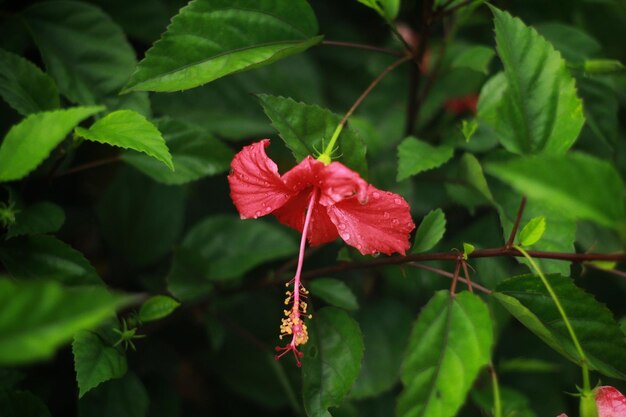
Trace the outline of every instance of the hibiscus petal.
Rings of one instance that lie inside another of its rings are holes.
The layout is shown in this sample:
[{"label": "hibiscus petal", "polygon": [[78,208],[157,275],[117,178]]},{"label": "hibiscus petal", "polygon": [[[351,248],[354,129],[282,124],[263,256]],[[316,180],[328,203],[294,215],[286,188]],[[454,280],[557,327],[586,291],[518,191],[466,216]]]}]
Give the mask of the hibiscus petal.
[{"label": "hibiscus petal", "polygon": [[362,202],[366,201],[367,195],[368,185],[366,181],[362,179],[358,173],[348,168],[344,165],[338,162],[333,162],[324,167],[320,177],[321,181],[320,185],[322,193],[320,197],[320,204],[327,206],[335,204],[345,199],[350,198],[356,195],[357,199]]},{"label": "hibiscus petal", "polygon": [[[282,223],[302,232],[306,214],[306,210],[310,200],[313,189],[310,187],[302,191],[283,206],[273,213],[278,219]],[[339,235],[335,226],[330,220],[327,213],[326,208],[316,203],[314,206],[312,215],[310,221],[307,237],[310,245],[314,246],[335,240]]]},{"label": "hibiscus petal", "polygon": [[306,188],[313,187],[318,187],[321,182],[321,174],[325,167],[323,163],[309,156],[308,156],[281,177],[287,187],[293,192],[298,192]]},{"label": "hibiscus petal", "polygon": [[409,234],[415,227],[411,217],[408,203],[400,196],[390,192],[379,190],[370,185],[367,192],[367,201],[364,205],[355,197],[344,200],[327,208],[330,219],[336,226],[342,239],[365,255],[381,252],[389,255],[395,252],[403,254],[410,247]]},{"label": "hibiscus petal", "polygon": [[598,411],[598,417],[622,417],[626,416],[626,398],[620,391],[613,387],[609,386],[601,386],[595,389],[595,398]]},{"label": "hibiscus petal", "polygon": [[231,163],[231,172],[228,177],[231,198],[242,218],[257,217],[265,215],[284,205],[295,193],[288,188],[281,179],[276,164],[265,154],[265,149],[270,143],[269,139],[265,139],[245,147],[236,154]]}]

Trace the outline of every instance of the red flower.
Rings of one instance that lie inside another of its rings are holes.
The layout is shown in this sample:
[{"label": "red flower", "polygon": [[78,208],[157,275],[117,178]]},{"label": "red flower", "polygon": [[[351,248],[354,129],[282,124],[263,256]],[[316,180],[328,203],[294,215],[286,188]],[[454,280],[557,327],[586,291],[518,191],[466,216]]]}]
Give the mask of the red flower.
[{"label": "red flower", "polygon": [[469,113],[476,114],[477,110],[478,95],[474,94],[466,96],[459,97],[447,100],[444,104],[444,106],[449,112],[457,115],[461,115]]},{"label": "red flower", "polygon": [[[598,413],[598,417],[622,417],[626,416],[626,398],[620,391],[613,387],[609,386],[600,386],[593,390]],[[557,417],[568,417],[564,413]]]},{"label": "red flower", "polygon": [[[348,244],[356,248],[364,255],[381,252],[389,255],[395,252],[403,254],[410,247],[408,236],[415,226],[411,218],[407,202],[399,195],[378,189],[368,184],[355,172],[338,162],[332,162],[327,165],[309,156],[281,177],[274,162],[266,154],[264,148],[270,145],[266,139],[243,148],[233,159],[228,179],[231,191],[231,197],[242,218],[255,218],[272,213],[282,223],[306,234],[309,242],[313,246],[332,241],[340,236]],[[313,200],[310,227],[303,232],[307,206]]]},{"label": "red flower", "polygon": [[382,252],[389,255],[395,252],[403,254],[409,247],[409,234],[415,226],[412,220],[407,202],[399,195],[378,189],[368,184],[355,172],[338,162],[324,163],[309,156],[281,177],[276,165],[265,153],[265,147],[269,146],[269,139],[245,147],[236,155],[231,163],[231,172],[228,177],[232,199],[242,219],[273,214],[282,223],[302,232],[299,260],[293,283],[294,289],[287,292],[286,306],[291,304],[291,308],[284,311],[286,317],[281,326],[281,336],[293,336],[290,344],[277,350],[282,352],[279,357],[292,350],[298,363],[302,353],[297,350],[297,346],[305,343],[308,339],[307,329],[301,318],[306,315],[307,304],[301,299],[306,298],[307,291],[300,282],[300,277],[306,240],[313,246],[332,241],[339,237],[365,255]]}]

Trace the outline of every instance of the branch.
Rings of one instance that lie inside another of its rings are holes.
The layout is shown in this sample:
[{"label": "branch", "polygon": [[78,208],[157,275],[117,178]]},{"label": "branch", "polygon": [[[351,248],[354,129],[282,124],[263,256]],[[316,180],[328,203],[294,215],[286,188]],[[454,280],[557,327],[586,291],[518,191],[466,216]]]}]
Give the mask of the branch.
[{"label": "branch", "polygon": [[[454,279],[454,275],[444,270],[426,265],[412,262],[407,264],[407,265],[417,269],[419,269],[432,272],[447,278]],[[482,292],[486,294],[490,294],[493,292],[487,288],[473,282],[469,284],[467,279],[461,277],[457,277],[459,281],[471,286],[472,288]]]},{"label": "branch", "polygon": [[506,248],[512,248],[513,246],[515,237],[521,221],[527,200],[525,196],[522,196],[522,200],[521,200],[517,215],[512,229],[506,244]]},{"label": "branch", "polygon": [[325,40],[320,43],[323,45],[342,47],[357,49],[369,50],[399,57],[404,57],[406,54],[402,52],[376,46],[364,44],[348,42],[328,40]]},{"label": "branch", "polygon": [[[419,262],[445,260],[452,261],[456,261],[459,252],[441,252],[439,253],[411,254],[404,256],[399,256],[384,258],[376,258],[366,262],[345,262],[328,267],[321,268],[309,271],[303,274],[303,278],[308,279],[323,275],[360,269],[374,268],[383,266],[405,264],[411,262]],[[530,250],[526,252],[534,258],[560,260],[564,261],[579,262],[598,260],[605,261],[626,262],[626,254],[622,253],[603,254],[601,253],[572,253],[537,251]],[[500,248],[479,249],[475,251],[467,257],[471,258],[502,257],[524,257],[522,253],[513,248],[500,247]]]},{"label": "branch", "polygon": [[54,175],[56,177],[60,177],[77,173],[86,170],[117,162],[121,160],[121,155],[115,155],[115,156],[98,160],[83,164],[67,170],[61,173]]}]

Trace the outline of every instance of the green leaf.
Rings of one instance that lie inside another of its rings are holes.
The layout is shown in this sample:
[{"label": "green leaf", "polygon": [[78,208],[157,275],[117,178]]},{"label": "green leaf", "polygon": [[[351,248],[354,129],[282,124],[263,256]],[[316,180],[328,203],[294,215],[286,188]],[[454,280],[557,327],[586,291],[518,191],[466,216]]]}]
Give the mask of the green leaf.
[{"label": "green leaf", "polygon": [[463,120],[461,130],[464,137],[467,143],[468,142],[469,143],[472,137],[478,128],[478,124],[475,119],[473,119],[469,121],[467,120]]},{"label": "green leaf", "polygon": [[37,167],[77,124],[90,116],[103,110],[103,107],[77,107],[67,109],[31,114],[9,130],[0,147],[0,181],[8,181],[21,179]]},{"label": "green leaf", "polygon": [[141,307],[139,314],[139,317],[142,322],[146,322],[158,320],[171,314],[174,310],[180,306],[179,302],[168,296],[162,295],[156,295],[145,301]]},{"label": "green leaf", "polygon": [[552,373],[560,371],[560,366],[552,362],[533,358],[518,357],[502,361],[498,365],[498,369],[500,373],[514,372],[527,373]]},{"label": "green leaf", "polygon": [[[499,392],[500,398],[502,416],[509,417],[536,417],[528,399],[522,392],[505,387],[501,387]],[[472,396],[475,402],[485,411],[484,415],[493,415],[494,406],[493,395],[493,390],[490,386],[489,388],[474,391]]]},{"label": "green leaf", "polygon": [[327,307],[318,311],[309,326],[310,340],[303,348],[304,356],[302,360],[302,375],[304,407],[309,417],[331,417],[328,408],[340,405],[357,378],[363,356],[363,340],[358,324],[346,313],[342,310],[331,307]]},{"label": "green leaf", "polygon": [[511,152],[522,154],[541,153],[561,154],[565,152],[573,145],[584,123],[582,101],[578,98],[574,80],[567,70],[565,62],[554,48],[532,28],[526,26],[521,20],[492,7],[494,16],[497,50],[504,67],[505,78],[498,77],[499,94],[489,97],[490,90],[486,86],[481,93],[478,108],[478,115],[480,120],[494,129],[503,146]]},{"label": "green leaf", "polygon": [[425,252],[431,249],[443,238],[446,228],[446,220],[444,212],[439,208],[429,212],[424,218],[417,229],[413,246],[411,249],[411,253],[418,253]]},{"label": "green leaf", "polygon": [[456,174],[457,183],[452,183],[446,184],[446,189],[451,198],[472,210],[479,205],[490,204],[494,204],[494,199],[484,174],[483,169],[479,161],[473,154],[465,153],[460,159]]},{"label": "green leaf", "polygon": [[137,112],[130,110],[121,110],[108,114],[104,118],[97,120],[88,130],[80,127],[75,129],[76,134],[88,140],[111,145],[127,149],[132,149],[146,154],[164,163],[170,170],[174,171],[174,166],[172,162],[172,157],[166,144],[157,127]]},{"label": "green leaf", "polygon": [[[594,299],[591,295],[574,285],[571,279],[557,274],[546,275],[568,318],[588,360],[589,368],[611,377],[626,379],[626,346],[624,342],[624,335],[609,310]],[[553,301],[539,278],[531,274],[512,278],[502,282],[493,294],[500,303],[514,316],[547,344],[569,360],[580,365],[580,358],[573,344],[563,321]]]},{"label": "green leaf", "polygon": [[121,29],[99,8],[86,3],[74,1],[49,1],[34,4],[23,12],[22,16],[39,49],[47,69],[56,81],[60,91],[73,102],[81,104],[92,104],[101,102],[101,98],[118,91],[128,79],[136,62],[135,52],[127,41]]},{"label": "green leaf", "polygon": [[468,259],[469,255],[471,255],[475,250],[475,246],[471,244],[463,242],[463,257],[466,261]]},{"label": "green leaf", "polygon": [[51,417],[51,414],[42,400],[29,392],[23,391],[12,391],[0,390],[0,414],[4,417]]},{"label": "green leaf", "polygon": [[0,49],[0,95],[7,103],[21,114],[25,116],[29,114],[58,108],[60,104],[60,100],[56,85],[52,79],[34,64],[27,60],[15,54]]},{"label": "green leaf", "polygon": [[397,147],[398,155],[398,165],[397,182],[424,171],[436,168],[444,164],[453,157],[453,148],[445,145],[437,146],[433,146],[427,143],[412,137],[408,137]]},{"label": "green leaf", "polygon": [[160,119],[156,124],[157,128],[161,131],[172,156],[174,171],[166,168],[161,163],[154,159],[136,152],[127,152],[123,153],[123,159],[156,181],[171,185],[182,184],[205,177],[221,173],[228,170],[233,154],[231,149],[201,129],[173,119]]},{"label": "green leaf", "polygon": [[172,250],[182,231],[185,206],[185,191],[180,187],[162,185],[151,180],[136,170],[127,167],[119,171],[109,188],[105,190],[97,207],[97,213],[104,239],[114,251],[124,256],[132,265],[145,266],[157,260]]},{"label": "green leaf", "polygon": [[624,198],[626,194],[623,182],[613,166],[609,163],[581,153],[571,153],[563,156],[549,155],[516,158],[505,162],[492,163],[486,166],[486,171],[500,179],[531,199],[543,202],[573,218],[590,220],[607,227],[619,227],[626,222],[626,214],[624,208]]},{"label": "green leaf", "polygon": [[626,68],[620,61],[608,59],[589,59],[584,61],[583,66],[583,72],[590,74],[607,74],[624,72]]},{"label": "green leaf", "polygon": [[147,390],[139,378],[133,372],[127,372],[122,378],[110,380],[96,388],[80,399],[78,408],[80,417],[147,417],[149,408],[149,398]]},{"label": "green leaf", "polygon": [[221,215],[209,217],[197,224],[189,231],[175,255],[173,266],[168,278],[170,291],[179,299],[186,300],[202,295],[198,288],[214,282],[224,283],[235,280],[254,268],[266,262],[283,258],[297,252],[297,245],[289,233],[281,226],[266,223],[260,220],[241,221],[238,217]]},{"label": "green leaf", "polygon": [[481,368],[489,363],[493,339],[493,325],[487,306],[478,296],[468,292],[462,292],[451,298],[449,291],[438,291],[422,311],[413,329],[402,367],[402,381],[405,387],[398,399],[396,416],[400,417],[409,416],[424,416],[453,417],[465,401],[466,396]]},{"label": "green leaf", "polygon": [[[280,135],[298,162],[310,155],[315,156],[324,149],[340,121],[341,117],[324,108],[295,101],[289,98],[260,94],[258,97],[265,112]],[[367,165],[365,157],[366,148],[359,134],[350,127],[345,127],[338,140],[337,160],[364,176],[367,171]]]},{"label": "green leaf", "polygon": [[307,286],[311,294],[322,299],[327,303],[334,306],[348,310],[357,310],[359,307],[356,297],[350,288],[342,281],[330,278],[319,278],[310,282]]},{"label": "green leaf", "polygon": [[[556,209],[541,201],[527,201],[520,224],[525,224],[535,217],[544,216],[548,225],[541,239],[534,245],[534,249],[543,251],[566,252],[575,253],[575,243],[577,226],[576,221],[564,214],[562,209]],[[499,216],[502,227],[502,239],[507,242],[512,230],[521,202],[521,195],[501,184],[495,184],[494,191],[496,198]],[[570,274],[570,263],[558,260],[542,259],[534,259],[544,273],[559,273],[566,276]],[[529,265],[525,258],[515,258],[522,264]]]},{"label": "green leaf", "polygon": [[36,235],[12,239],[0,246],[0,260],[13,277],[19,279],[37,279],[54,280],[66,285],[101,285],[102,281],[93,267],[80,252],[53,236],[41,235]]},{"label": "green leaf", "polygon": [[539,216],[531,219],[524,227],[519,234],[519,242],[521,246],[531,246],[538,242],[542,237],[546,230],[546,220],[544,216]]},{"label": "green leaf", "polygon": [[596,56],[602,51],[602,45],[587,33],[579,27],[571,26],[562,23],[554,22],[549,23],[534,25],[538,32],[550,42],[563,56],[569,62],[580,63],[589,57]]},{"label": "green leaf", "polygon": [[6,235],[6,239],[18,236],[57,232],[61,227],[65,220],[65,215],[61,207],[49,202],[44,201],[32,205],[17,211],[15,223],[10,226]]},{"label": "green leaf", "polygon": [[358,2],[365,5],[370,8],[374,10],[382,17],[387,21],[391,21],[396,18],[400,8],[400,0],[358,0]]},{"label": "green leaf", "polygon": [[0,303],[3,307],[3,313],[0,317],[0,364],[5,365],[21,364],[49,358],[57,348],[68,342],[77,331],[93,328],[113,314],[115,310],[134,302],[133,297],[112,294],[104,287],[85,287],[63,288],[58,282],[41,280],[25,282],[15,282],[5,279],[0,279]]},{"label": "green leaf", "polygon": [[112,379],[120,378],[126,374],[127,370],[127,364],[126,357],[119,351],[115,348],[106,344],[97,333],[89,331],[80,331],[74,336],[74,340],[72,346],[75,367],[79,389],[79,398],[83,397],[86,393],[102,383]]},{"label": "green leaf", "polygon": [[477,45],[465,48],[464,48],[461,53],[455,56],[452,61],[451,66],[453,68],[467,68],[481,73],[488,74],[489,66],[495,54],[494,49],[484,46]]},{"label": "green leaf", "polygon": [[196,87],[232,73],[252,69],[303,51],[320,42],[323,37],[316,35],[318,28],[313,10],[305,0],[295,0],[288,2],[260,2],[252,0],[225,1],[221,0],[194,0],[179,11],[160,40],[150,48],[132,76],[124,91],[150,91],[171,92]]},{"label": "green leaf", "polygon": [[394,300],[386,299],[379,302],[371,303],[364,307],[358,314],[357,319],[363,333],[365,351],[359,376],[349,394],[353,398],[360,399],[379,395],[389,390],[398,383],[400,375],[400,368],[410,332],[413,319],[411,311],[406,307]]}]

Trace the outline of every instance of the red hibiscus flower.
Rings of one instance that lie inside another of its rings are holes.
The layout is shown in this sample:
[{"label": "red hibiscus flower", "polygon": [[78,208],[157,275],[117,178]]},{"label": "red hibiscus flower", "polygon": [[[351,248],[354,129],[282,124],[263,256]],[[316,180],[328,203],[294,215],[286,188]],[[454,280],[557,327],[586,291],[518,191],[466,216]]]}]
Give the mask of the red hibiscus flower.
[{"label": "red hibiscus flower", "polygon": [[471,114],[476,114],[477,110],[478,95],[473,94],[465,96],[454,98],[448,100],[444,103],[444,107],[451,113],[458,115]]},{"label": "red hibiscus flower", "polygon": [[[626,417],[626,398],[620,391],[613,387],[609,386],[600,386],[593,390],[598,413],[598,417]],[[568,417],[565,413],[557,417]]]},{"label": "red hibiscus flower", "polygon": [[332,241],[339,237],[365,255],[382,252],[389,255],[395,252],[403,254],[410,247],[409,234],[415,226],[412,220],[407,202],[400,196],[390,192],[379,190],[365,181],[355,172],[338,162],[324,163],[309,156],[282,176],[278,172],[277,166],[264,152],[270,141],[266,139],[245,147],[236,155],[231,163],[231,172],[228,178],[232,199],[242,218],[253,218],[273,214],[280,222],[302,232],[298,265],[293,281],[293,292],[287,291],[286,305],[292,304],[291,309],[286,310],[281,329],[281,336],[292,336],[292,341],[285,347],[276,349],[282,352],[279,357],[289,351],[293,351],[299,366],[302,353],[296,349],[308,340],[307,329],[301,318],[306,316],[306,290],[300,282],[300,277],[306,240],[313,246]]}]

